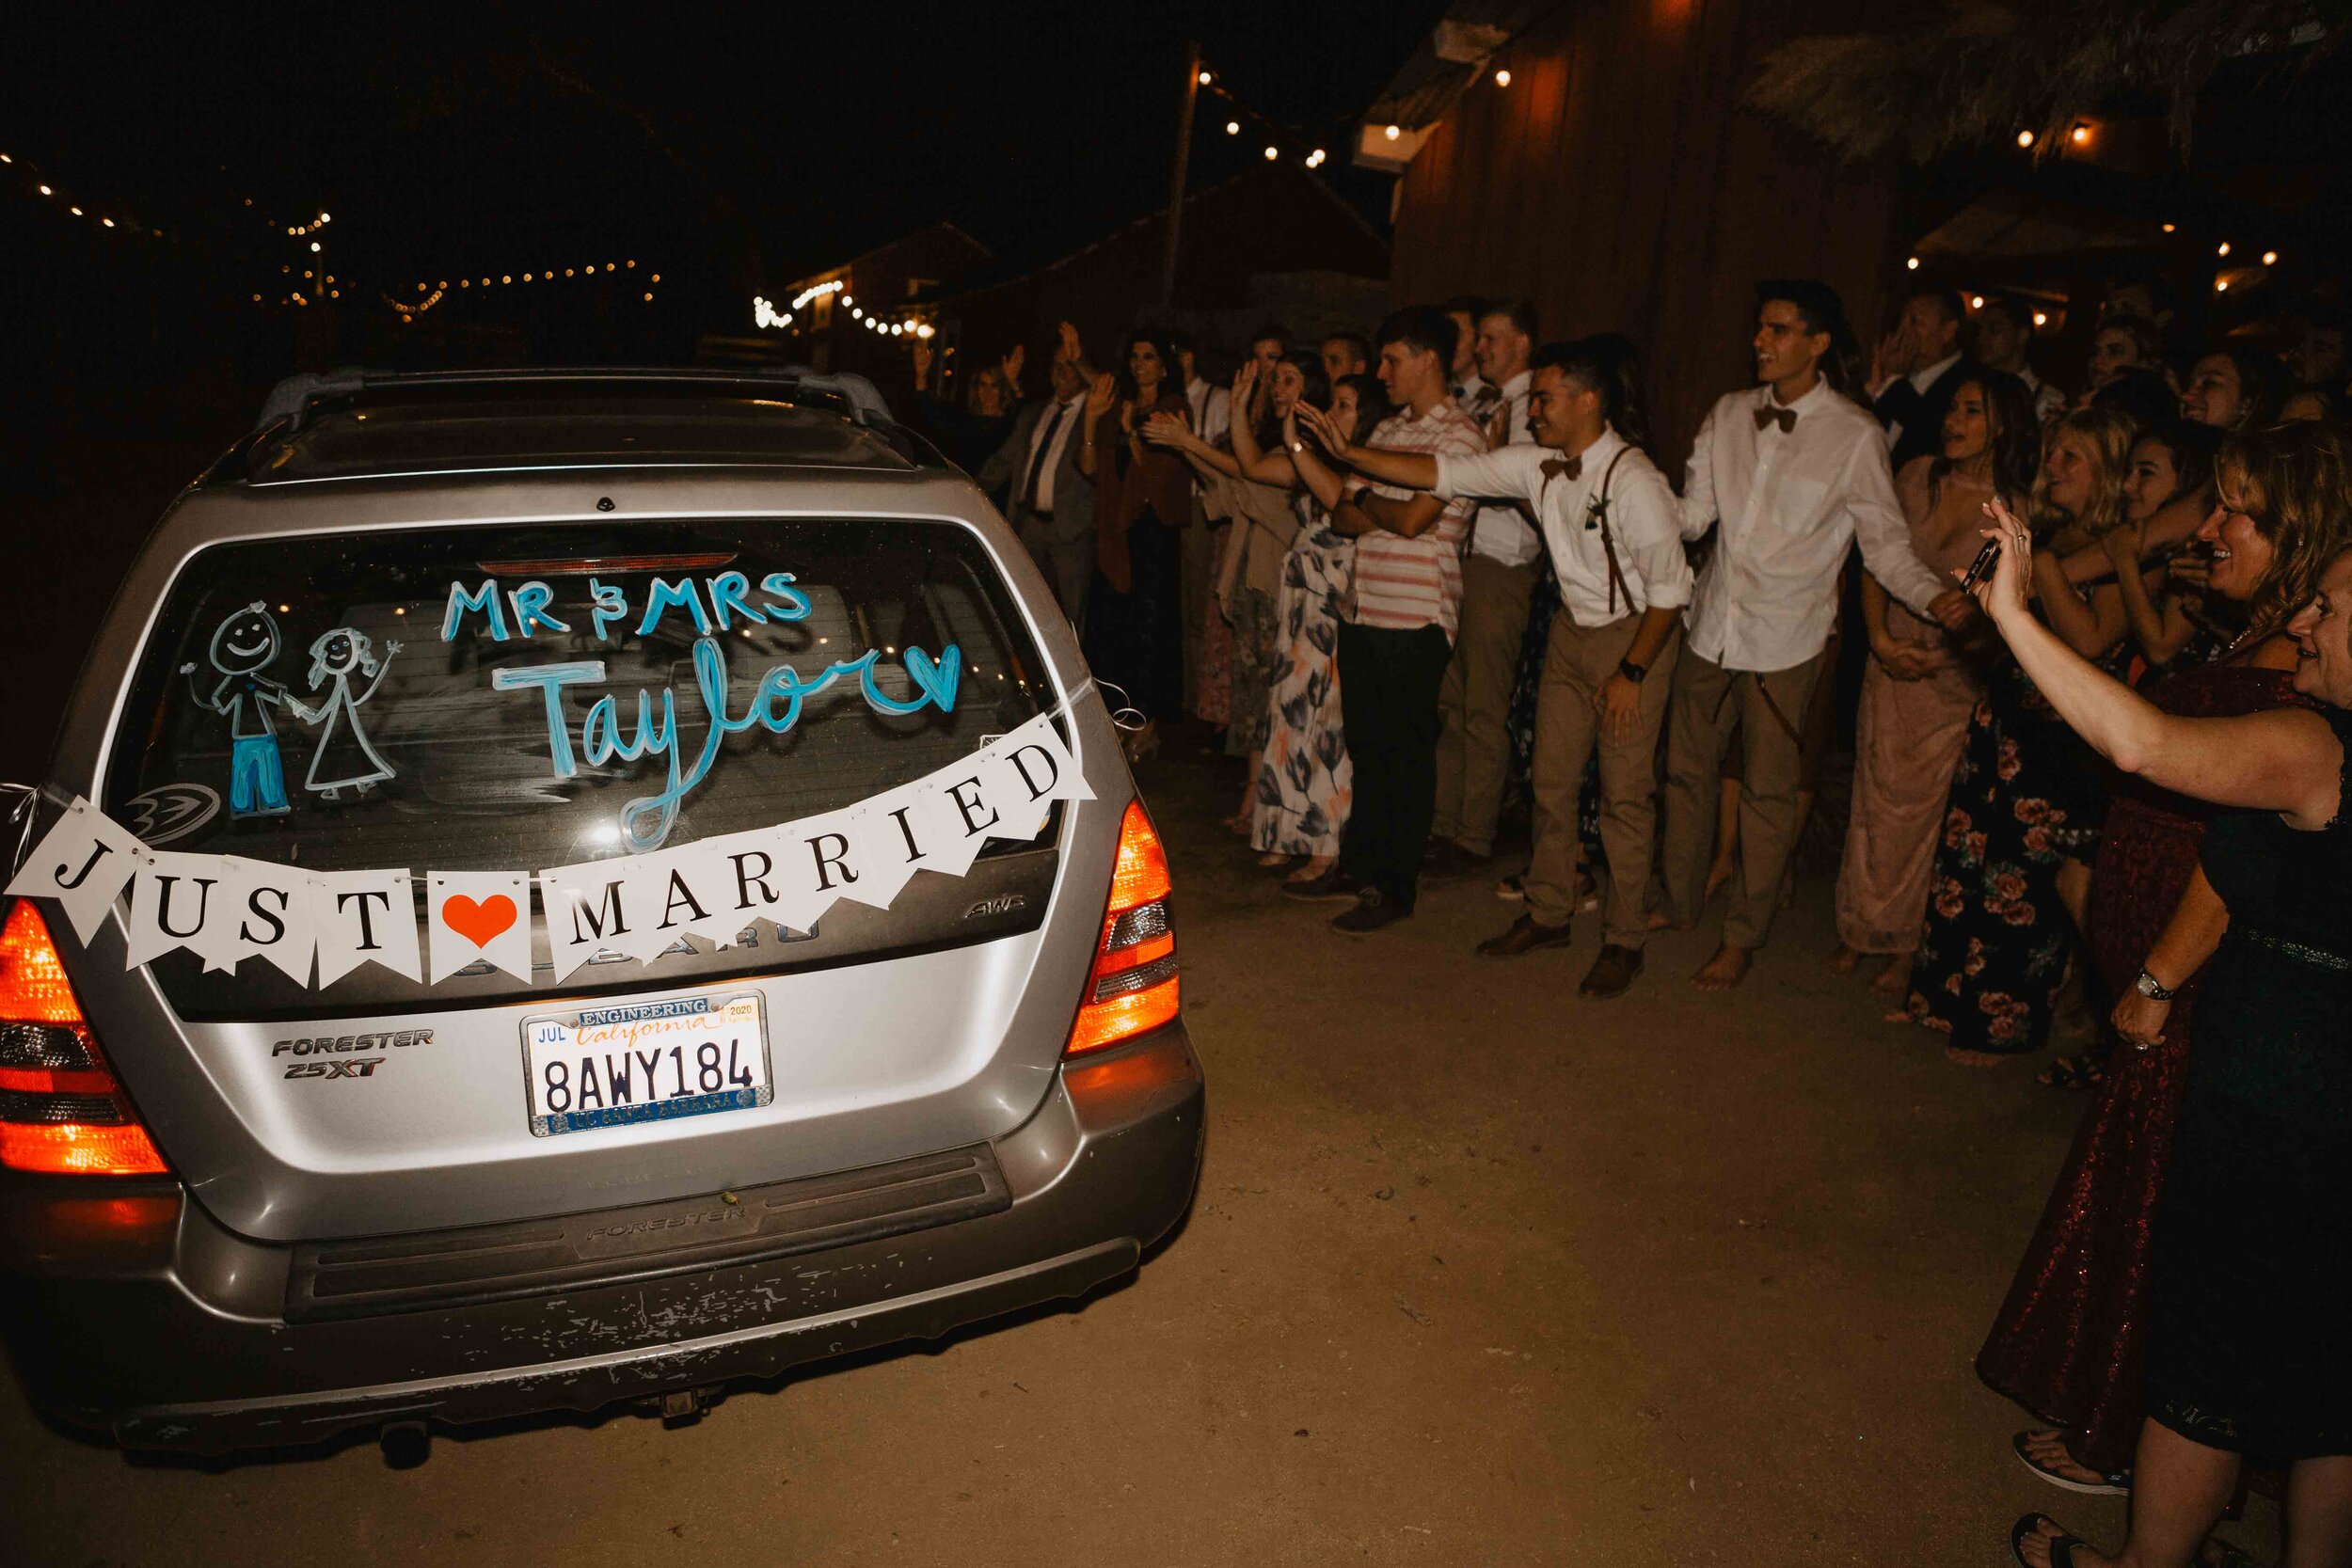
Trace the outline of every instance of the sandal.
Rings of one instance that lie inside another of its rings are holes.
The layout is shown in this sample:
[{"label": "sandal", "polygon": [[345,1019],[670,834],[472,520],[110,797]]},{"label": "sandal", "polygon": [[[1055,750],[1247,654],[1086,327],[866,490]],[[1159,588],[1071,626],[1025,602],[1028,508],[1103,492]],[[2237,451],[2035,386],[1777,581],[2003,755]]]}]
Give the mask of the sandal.
[{"label": "sandal", "polygon": [[2054,1433],[2026,1431],[2016,1433],[2012,1439],[2012,1449],[2023,1464],[2038,1477],[2054,1485],[2078,1494],[2106,1496],[2129,1495],[2130,1487],[2130,1471],[2099,1472],[2098,1481],[2087,1482],[2061,1473],[2038,1460],[2031,1451],[2031,1439],[2042,1436],[2056,1436]]},{"label": "sandal", "polygon": [[2093,1054],[2055,1057],[2037,1077],[2037,1082],[2045,1086],[2071,1091],[2090,1091],[2102,1086],[2106,1076],[2103,1061]]},{"label": "sandal", "polygon": [[[2030,1513],[2015,1522],[2010,1534],[2010,1544],[2013,1560],[2022,1568],[2032,1568],[2023,1553],[2023,1544],[2028,1537],[2038,1533],[2040,1526],[2045,1523],[2056,1525],[2056,1521],[2039,1513]],[[2075,1568],[2073,1548],[2089,1544],[2081,1538],[2065,1533],[2048,1539],[2049,1560],[2052,1568]]]}]

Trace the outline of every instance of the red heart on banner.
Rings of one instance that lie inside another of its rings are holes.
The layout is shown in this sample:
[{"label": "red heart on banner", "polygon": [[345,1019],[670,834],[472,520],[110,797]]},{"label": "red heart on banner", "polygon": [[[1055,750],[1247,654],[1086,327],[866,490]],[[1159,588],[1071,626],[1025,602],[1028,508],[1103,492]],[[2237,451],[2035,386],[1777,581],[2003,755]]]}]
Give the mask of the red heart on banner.
[{"label": "red heart on banner", "polygon": [[515,901],[503,895],[495,895],[478,903],[467,895],[453,895],[444,901],[441,911],[443,923],[452,930],[480,946],[510,928],[518,917]]}]

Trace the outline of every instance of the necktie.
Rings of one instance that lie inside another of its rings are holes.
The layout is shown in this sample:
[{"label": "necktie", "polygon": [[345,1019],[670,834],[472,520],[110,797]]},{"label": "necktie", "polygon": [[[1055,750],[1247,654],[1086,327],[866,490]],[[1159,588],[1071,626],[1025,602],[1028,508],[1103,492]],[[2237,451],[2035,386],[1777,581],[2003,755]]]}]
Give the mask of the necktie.
[{"label": "necktie", "polygon": [[1042,470],[1053,449],[1055,438],[1069,409],[1069,404],[1057,404],[1054,414],[1034,451],[1020,499],[1022,506],[1033,506]]},{"label": "necktie", "polygon": [[1546,459],[1540,466],[1541,471],[1547,481],[1562,478],[1573,483],[1581,478],[1581,455],[1576,457]]},{"label": "necktie", "polygon": [[1791,408],[1768,405],[1756,408],[1755,415],[1756,428],[1760,432],[1769,424],[1777,423],[1783,434],[1792,433],[1797,418],[1796,412]]}]

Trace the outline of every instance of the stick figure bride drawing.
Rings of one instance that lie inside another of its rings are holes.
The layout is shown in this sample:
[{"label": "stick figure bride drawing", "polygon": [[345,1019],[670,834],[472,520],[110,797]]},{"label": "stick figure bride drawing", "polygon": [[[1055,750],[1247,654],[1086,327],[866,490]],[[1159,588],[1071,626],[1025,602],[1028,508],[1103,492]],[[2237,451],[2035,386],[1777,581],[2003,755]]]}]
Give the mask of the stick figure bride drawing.
[{"label": "stick figure bride drawing", "polygon": [[[355,627],[342,626],[326,631],[311,645],[308,683],[314,693],[325,689],[326,698],[315,710],[290,697],[287,705],[307,723],[324,724],[305,781],[305,787],[326,800],[336,800],[345,787],[362,796],[376,784],[394,777],[394,770],[375,752],[359,722],[357,710],[373,696],[384,678],[390,658],[402,650],[400,641],[387,641],[382,662],[373,655],[372,640]],[[354,692],[351,682],[355,670],[369,678],[365,689]]]}]

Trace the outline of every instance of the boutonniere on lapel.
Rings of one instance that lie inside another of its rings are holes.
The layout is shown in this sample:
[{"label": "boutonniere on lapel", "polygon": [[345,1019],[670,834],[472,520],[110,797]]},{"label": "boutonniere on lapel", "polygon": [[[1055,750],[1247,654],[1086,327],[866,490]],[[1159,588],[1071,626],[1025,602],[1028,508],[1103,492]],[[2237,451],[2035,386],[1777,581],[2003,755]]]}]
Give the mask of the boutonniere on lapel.
[{"label": "boutonniere on lapel", "polygon": [[1583,525],[1585,531],[1591,531],[1600,528],[1608,521],[1609,498],[1604,490],[1589,498],[1586,504]]}]

